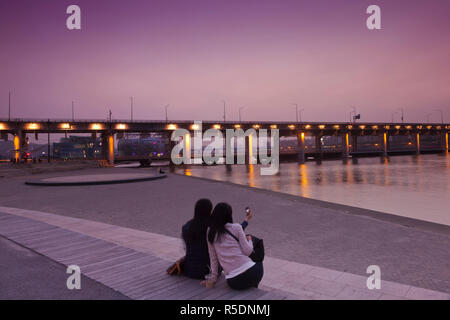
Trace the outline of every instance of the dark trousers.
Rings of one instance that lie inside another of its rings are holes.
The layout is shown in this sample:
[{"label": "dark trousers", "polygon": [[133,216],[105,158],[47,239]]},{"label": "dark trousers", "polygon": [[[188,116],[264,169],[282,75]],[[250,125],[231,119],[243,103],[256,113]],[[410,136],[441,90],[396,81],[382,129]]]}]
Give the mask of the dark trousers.
[{"label": "dark trousers", "polygon": [[262,262],[256,262],[254,266],[242,273],[232,278],[226,280],[230,288],[237,290],[242,290],[247,289],[253,287],[257,288],[259,284],[262,279],[264,271],[263,270],[263,266]]}]

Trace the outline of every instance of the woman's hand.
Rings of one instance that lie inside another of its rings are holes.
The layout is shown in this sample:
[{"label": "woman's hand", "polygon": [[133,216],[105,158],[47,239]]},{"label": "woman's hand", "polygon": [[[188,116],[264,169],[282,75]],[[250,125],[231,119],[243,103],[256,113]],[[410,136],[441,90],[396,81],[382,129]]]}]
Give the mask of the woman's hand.
[{"label": "woman's hand", "polygon": [[247,215],[245,219],[246,222],[250,222],[248,221],[253,217],[253,213],[251,210]]}]

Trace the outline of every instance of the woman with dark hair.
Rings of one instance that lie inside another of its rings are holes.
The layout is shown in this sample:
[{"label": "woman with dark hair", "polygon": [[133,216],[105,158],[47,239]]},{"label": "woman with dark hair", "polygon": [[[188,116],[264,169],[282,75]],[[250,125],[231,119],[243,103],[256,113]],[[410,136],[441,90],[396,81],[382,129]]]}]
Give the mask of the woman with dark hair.
[{"label": "woman with dark hair", "polygon": [[184,259],[184,268],[183,273],[188,277],[196,279],[204,279],[205,275],[209,273],[209,261],[208,248],[206,240],[206,233],[212,209],[212,202],[208,199],[200,199],[195,203],[194,218],[186,223],[182,228],[182,237],[185,243],[186,249],[186,255]]},{"label": "woman with dark hair", "polygon": [[[250,236],[245,235],[242,225],[233,223],[231,206],[226,203],[218,203],[215,207],[212,213],[207,234],[207,241],[210,260],[211,272],[211,277],[207,280],[214,283],[217,279],[219,272],[219,262],[223,269],[228,285],[233,289],[240,290],[258,286],[263,276],[263,267],[262,262],[254,262],[248,257],[253,251],[253,244]],[[203,282],[208,286],[209,283]]]}]

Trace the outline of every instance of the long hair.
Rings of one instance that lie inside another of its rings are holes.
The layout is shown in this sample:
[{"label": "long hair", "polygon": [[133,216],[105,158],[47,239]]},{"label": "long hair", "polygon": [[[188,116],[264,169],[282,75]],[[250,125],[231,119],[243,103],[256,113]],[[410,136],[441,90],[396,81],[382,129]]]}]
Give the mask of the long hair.
[{"label": "long hair", "polygon": [[191,221],[190,227],[186,234],[187,238],[191,240],[196,240],[200,239],[201,240],[206,239],[206,233],[211,213],[212,207],[212,202],[208,199],[200,199],[195,203],[194,217]]},{"label": "long hair", "polygon": [[217,204],[213,210],[211,215],[210,224],[210,228],[208,234],[208,241],[212,244],[216,238],[219,239],[222,234],[225,233],[225,223],[233,223],[232,216],[232,209],[230,205],[222,202]]}]

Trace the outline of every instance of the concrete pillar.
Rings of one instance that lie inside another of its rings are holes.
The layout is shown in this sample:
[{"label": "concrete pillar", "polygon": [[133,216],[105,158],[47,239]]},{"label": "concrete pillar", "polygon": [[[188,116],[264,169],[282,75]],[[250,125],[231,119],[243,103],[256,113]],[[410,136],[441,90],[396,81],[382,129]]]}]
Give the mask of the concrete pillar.
[{"label": "concrete pillar", "polygon": [[298,144],[297,147],[298,163],[300,164],[304,164],[305,162],[305,133],[303,132],[299,132],[299,133],[297,136],[297,140]]},{"label": "concrete pillar", "polygon": [[446,153],[448,150],[448,133],[444,131],[442,131],[441,140],[441,148],[443,153]]},{"label": "concrete pillar", "polygon": [[382,136],[383,153],[382,154],[384,158],[387,158],[388,156],[388,143],[389,137],[387,132],[384,132]]},{"label": "concrete pillar", "polygon": [[110,134],[109,136],[108,134],[108,161],[110,166],[114,166],[114,134]]},{"label": "concrete pillar", "polygon": [[102,153],[103,159],[107,161],[110,166],[114,166],[114,134],[104,133],[103,132],[101,136],[102,144]]},{"label": "concrete pillar", "polygon": [[445,150],[444,150],[447,154],[449,151],[449,133],[447,132],[444,133],[445,138],[444,140],[445,142],[445,146],[444,144]]},{"label": "concrete pillar", "polygon": [[416,154],[419,155],[420,153],[420,134],[418,133],[417,132],[415,140]]},{"label": "concrete pillar", "polygon": [[357,139],[357,135],[353,135],[351,136],[352,144],[352,152],[355,153],[358,151]]},{"label": "concrete pillar", "polygon": [[349,156],[349,133],[347,133],[342,136],[342,155],[343,161],[345,164],[348,160]]},{"label": "concrete pillar", "polygon": [[321,137],[320,135],[316,135],[315,138],[315,142],[316,160],[318,164],[320,164],[322,160],[322,148]]},{"label": "concrete pillar", "polygon": [[357,164],[358,162],[357,152],[358,150],[357,138],[358,136],[356,134],[351,136],[352,140],[352,162],[353,164]]},{"label": "concrete pillar", "polygon": [[21,161],[22,157],[22,151],[23,135],[22,131],[19,131],[14,134],[14,159],[16,163],[19,163]]},{"label": "concrete pillar", "polygon": [[257,149],[257,138],[253,135],[251,134],[245,137],[245,162],[248,164],[257,164],[257,156],[258,158]]}]

